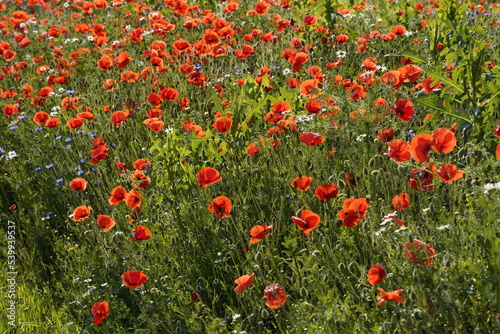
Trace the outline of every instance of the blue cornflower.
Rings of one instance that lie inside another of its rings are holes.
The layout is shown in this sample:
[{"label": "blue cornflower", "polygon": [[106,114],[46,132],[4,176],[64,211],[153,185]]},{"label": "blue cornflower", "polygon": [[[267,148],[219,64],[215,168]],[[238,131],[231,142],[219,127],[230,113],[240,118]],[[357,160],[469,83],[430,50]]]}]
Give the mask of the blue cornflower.
[{"label": "blue cornflower", "polygon": [[44,166],[48,169],[51,169],[53,166],[53,164],[51,164]]},{"label": "blue cornflower", "polygon": [[72,140],[72,138],[69,138],[69,137],[65,139],[65,142],[71,142]]},{"label": "blue cornflower", "polygon": [[41,167],[38,167],[33,170],[37,172],[41,171]]},{"label": "blue cornflower", "polygon": [[8,129],[13,130],[14,130],[18,128],[17,124],[16,126],[12,126]]}]

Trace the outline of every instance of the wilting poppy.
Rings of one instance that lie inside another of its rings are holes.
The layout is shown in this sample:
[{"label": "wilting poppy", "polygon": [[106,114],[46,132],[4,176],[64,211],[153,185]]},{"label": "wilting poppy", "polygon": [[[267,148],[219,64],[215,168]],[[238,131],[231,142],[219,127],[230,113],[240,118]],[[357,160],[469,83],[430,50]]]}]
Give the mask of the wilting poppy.
[{"label": "wilting poppy", "polygon": [[405,162],[410,160],[411,158],[411,149],[410,145],[406,142],[402,140],[398,139],[391,141],[389,145],[389,149],[387,155],[397,162]]},{"label": "wilting poppy", "polygon": [[116,223],[112,217],[105,215],[97,215],[97,222],[102,229],[107,232],[108,231],[116,225]]},{"label": "wilting poppy", "polygon": [[224,196],[219,196],[214,199],[209,203],[208,207],[209,211],[213,213],[217,219],[221,219],[225,217],[229,216],[230,213],[232,209],[232,203],[230,199]]},{"label": "wilting poppy", "polygon": [[91,313],[94,319],[93,320],[93,324],[97,325],[102,323],[103,319],[108,316],[109,316],[109,310],[108,312],[109,307],[108,303],[105,301],[101,302],[97,302],[92,306]]},{"label": "wilting poppy", "polygon": [[408,122],[414,114],[414,110],[413,105],[411,101],[407,99],[397,99],[394,104],[391,107],[395,113],[396,116],[403,121]]},{"label": "wilting poppy", "polygon": [[134,230],[132,238],[133,241],[141,241],[150,239],[150,238],[152,234],[150,230],[146,227],[141,225],[138,225],[134,227]]},{"label": "wilting poppy", "polygon": [[124,201],[126,196],[127,196],[127,192],[125,188],[121,186],[116,186],[112,191],[111,197],[108,200],[108,201],[110,205],[114,205],[118,204],[123,201]]},{"label": "wilting poppy", "polygon": [[73,190],[78,191],[83,191],[85,190],[87,185],[87,181],[85,179],[81,178],[76,178],[71,181],[70,181],[69,185]]},{"label": "wilting poppy", "polygon": [[433,146],[433,140],[432,136],[428,133],[420,133],[412,138],[410,145],[410,149],[412,157],[418,162],[426,162],[429,160],[428,156],[432,146]]},{"label": "wilting poppy", "polygon": [[432,163],[432,172],[445,182],[449,184],[452,184],[452,182],[461,178],[462,178],[465,173],[465,171],[463,170],[459,170],[456,165],[445,163],[443,163],[438,170]]},{"label": "wilting poppy", "polygon": [[407,193],[401,193],[397,195],[392,199],[392,204],[395,210],[400,210],[405,209],[410,207],[409,198],[409,194]]},{"label": "wilting poppy", "polygon": [[372,285],[376,285],[383,281],[387,274],[385,268],[381,265],[372,265],[368,272],[368,282]]},{"label": "wilting poppy", "polygon": [[141,204],[141,195],[137,190],[133,189],[134,190],[130,190],[125,196],[124,200],[129,208],[136,208],[140,206]]},{"label": "wilting poppy", "polygon": [[381,296],[377,297],[378,302],[379,300],[378,306],[382,306],[385,302],[390,300],[395,302],[398,303],[402,302],[406,300],[406,297],[402,296],[400,296],[400,293],[404,291],[403,289],[396,290],[391,292],[386,292],[382,289],[381,288],[377,288],[381,294]]},{"label": "wilting poppy", "polygon": [[254,280],[254,273],[248,275],[244,275],[235,280],[234,283],[238,285],[234,290],[234,292],[239,293],[243,293],[245,290],[245,288],[249,287],[253,284]]},{"label": "wilting poppy", "polygon": [[198,185],[199,184],[200,184],[202,189],[203,189],[212,184],[221,181],[222,179],[219,172],[215,169],[210,167],[203,167],[199,172],[196,177]]},{"label": "wilting poppy", "polygon": [[333,184],[325,184],[317,187],[314,192],[316,197],[323,201],[327,201],[329,199],[336,198],[338,194],[338,189],[337,185]]},{"label": "wilting poppy", "polygon": [[428,244],[424,242],[417,239],[414,239],[412,243],[406,242],[403,249],[404,255],[409,259],[410,259],[413,264],[418,264],[428,266],[433,262],[433,257],[435,254],[435,250]]},{"label": "wilting poppy", "polygon": [[74,209],[72,221],[82,221],[86,219],[90,216],[92,209],[90,206],[79,206]]},{"label": "wilting poppy", "polygon": [[137,288],[141,286],[142,284],[148,280],[148,278],[143,272],[139,271],[129,271],[121,275],[124,284],[132,290]]},{"label": "wilting poppy", "polygon": [[296,224],[299,229],[303,231],[303,232],[306,236],[314,229],[319,225],[320,221],[320,216],[313,212],[309,210],[302,210],[301,213],[300,218],[295,216],[291,217],[292,221]]},{"label": "wilting poppy", "polygon": [[268,235],[273,227],[273,225],[268,226],[265,224],[261,224],[263,225],[255,225],[250,231],[251,238],[249,243],[253,244],[257,243]]},{"label": "wilting poppy", "polygon": [[310,146],[315,146],[320,144],[323,143],[324,139],[324,138],[321,134],[308,132],[303,132],[305,133],[301,133],[299,137],[300,141]]},{"label": "wilting poppy", "polygon": [[432,134],[433,143],[432,144],[432,149],[439,153],[444,154],[450,153],[456,145],[457,141],[454,133],[446,128],[439,128],[434,130]]},{"label": "wilting poppy", "polygon": [[277,309],[281,307],[286,301],[286,297],[285,293],[283,289],[279,284],[275,283],[272,284],[267,286],[264,290],[264,296],[268,299],[265,303],[266,306]]},{"label": "wilting poppy", "polygon": [[291,182],[290,185],[298,190],[305,191],[309,189],[310,185],[313,180],[313,177],[301,176],[300,178],[298,177],[294,178]]},{"label": "wilting poppy", "polygon": [[366,216],[368,207],[370,206],[365,198],[359,198],[357,199],[353,197],[346,200],[343,204],[342,209],[338,213],[338,219],[342,221],[342,225],[349,227],[353,227],[359,224]]}]

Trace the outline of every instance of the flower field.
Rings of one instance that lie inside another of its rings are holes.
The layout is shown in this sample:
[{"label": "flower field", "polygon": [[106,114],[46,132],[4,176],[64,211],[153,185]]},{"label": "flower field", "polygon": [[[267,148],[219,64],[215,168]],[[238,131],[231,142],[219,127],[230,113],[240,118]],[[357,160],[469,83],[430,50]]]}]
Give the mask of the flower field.
[{"label": "flower field", "polygon": [[3,233],[0,242],[2,252],[0,333],[494,333],[500,331],[500,75],[500,3],[441,0],[347,0],[187,1],[183,0],[7,0],[0,3],[0,216]]}]

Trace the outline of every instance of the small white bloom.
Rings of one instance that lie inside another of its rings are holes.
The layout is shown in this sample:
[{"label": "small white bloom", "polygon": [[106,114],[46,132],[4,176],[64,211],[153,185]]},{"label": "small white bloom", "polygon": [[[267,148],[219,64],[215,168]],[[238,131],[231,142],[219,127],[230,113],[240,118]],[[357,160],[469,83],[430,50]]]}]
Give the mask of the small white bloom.
[{"label": "small white bloom", "polygon": [[362,141],[365,136],[366,138],[367,134],[362,134],[358,136],[357,135],[356,141]]},{"label": "small white bloom", "polygon": [[450,227],[450,226],[448,223],[447,225],[443,225],[436,228],[439,230],[449,229]]},{"label": "small white bloom", "polygon": [[13,158],[18,156],[17,152],[13,151],[9,151],[11,152],[8,152],[7,156],[5,156],[6,160],[10,160],[13,159]]},{"label": "small white bloom", "polygon": [[338,58],[345,58],[347,56],[347,52],[342,50],[340,50],[336,52],[337,59]]}]

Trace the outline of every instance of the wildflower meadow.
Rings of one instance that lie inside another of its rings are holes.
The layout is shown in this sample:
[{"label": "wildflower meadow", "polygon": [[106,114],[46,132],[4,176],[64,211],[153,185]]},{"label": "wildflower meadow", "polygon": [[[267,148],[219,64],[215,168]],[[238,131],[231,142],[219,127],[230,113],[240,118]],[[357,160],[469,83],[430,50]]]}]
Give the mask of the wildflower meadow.
[{"label": "wildflower meadow", "polygon": [[0,206],[1,238],[0,333],[457,333],[500,333],[500,87],[500,3],[490,1],[414,0],[162,0],[5,0],[0,2]]}]

